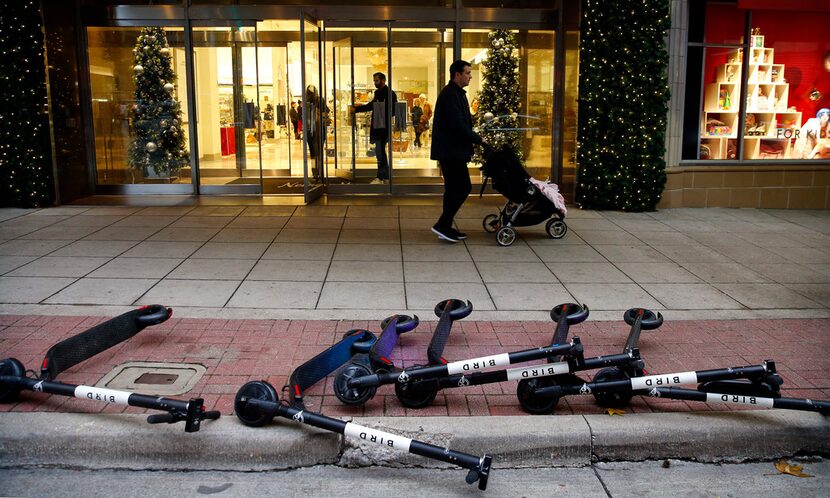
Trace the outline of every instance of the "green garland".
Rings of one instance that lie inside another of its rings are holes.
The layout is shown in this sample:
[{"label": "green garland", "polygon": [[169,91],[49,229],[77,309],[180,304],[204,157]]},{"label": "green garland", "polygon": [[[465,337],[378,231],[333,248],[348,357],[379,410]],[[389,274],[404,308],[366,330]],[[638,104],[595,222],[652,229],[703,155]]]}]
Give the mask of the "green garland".
[{"label": "green garland", "polygon": [[55,194],[52,168],[51,145],[47,107],[44,43],[39,3],[33,0],[6,2],[0,13],[0,83],[4,89],[0,94],[0,205],[30,208],[52,205]]},{"label": "green garland", "polygon": [[669,0],[584,0],[580,46],[579,108],[576,203],[581,207],[592,209],[615,209],[629,211],[652,211],[660,200],[666,182],[665,161],[665,138],[669,95],[667,74],[668,60],[665,37],[670,25]]}]

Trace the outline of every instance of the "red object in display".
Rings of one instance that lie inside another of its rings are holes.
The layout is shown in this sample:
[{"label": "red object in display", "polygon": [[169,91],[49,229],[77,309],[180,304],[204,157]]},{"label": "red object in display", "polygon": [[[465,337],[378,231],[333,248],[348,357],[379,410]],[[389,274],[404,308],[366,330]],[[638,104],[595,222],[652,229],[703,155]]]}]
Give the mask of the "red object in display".
[{"label": "red object in display", "polygon": [[235,127],[220,127],[221,147],[221,155],[226,156],[235,154]]}]

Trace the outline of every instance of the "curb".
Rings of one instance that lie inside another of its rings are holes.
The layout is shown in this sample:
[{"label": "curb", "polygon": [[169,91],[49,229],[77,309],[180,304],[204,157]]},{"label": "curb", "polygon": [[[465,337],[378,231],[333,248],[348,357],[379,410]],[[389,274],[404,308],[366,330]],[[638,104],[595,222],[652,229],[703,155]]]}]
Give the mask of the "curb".
[{"label": "curb", "polygon": [[[713,462],[775,459],[799,454],[830,455],[830,418],[816,413],[779,410],[727,412],[630,414],[625,416],[590,415],[495,417],[414,417],[354,418],[354,422],[477,455],[487,453],[494,456],[494,466],[504,468],[572,466],[589,466],[593,461],[673,459]],[[349,467],[376,466],[451,467],[441,462],[390,451],[382,447],[340,439],[340,435],[309,427],[294,427],[282,418],[263,428],[247,428],[233,416],[205,422],[199,433],[185,434],[182,424],[148,426],[143,415],[36,413],[7,413],[0,415],[0,467],[36,466],[180,470],[260,471],[332,464]]]}]

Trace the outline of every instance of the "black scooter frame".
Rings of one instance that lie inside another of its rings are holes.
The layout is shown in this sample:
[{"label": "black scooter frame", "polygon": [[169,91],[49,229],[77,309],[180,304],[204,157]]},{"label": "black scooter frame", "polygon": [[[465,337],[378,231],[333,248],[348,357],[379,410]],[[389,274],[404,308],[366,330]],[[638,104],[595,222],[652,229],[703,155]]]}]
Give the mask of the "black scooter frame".
[{"label": "black scooter frame", "polygon": [[[558,375],[579,368],[581,356],[578,354],[574,356],[566,355],[566,361],[555,363],[549,361],[554,358],[559,359],[559,355],[548,357],[549,363],[527,367],[498,370],[483,372],[461,373],[435,379],[419,380],[395,384],[396,395],[403,406],[414,408],[419,408],[430,405],[440,390],[446,388],[458,388],[521,379],[525,381],[551,375]],[[567,342],[568,329],[570,325],[580,323],[586,319],[589,312],[587,308],[573,303],[567,303],[556,306],[551,312],[551,317],[555,316],[558,324],[551,347],[559,346]],[[559,320],[561,316],[567,319]],[[442,358],[443,363],[448,363]]]},{"label": "black scooter frame", "polygon": [[235,397],[235,412],[242,423],[252,427],[261,427],[268,423],[276,416],[333,432],[349,437],[460,466],[469,470],[465,481],[471,484],[477,481],[480,490],[486,489],[493,457],[485,454],[481,457],[437,446],[401,436],[333,418],[306,410],[302,400],[303,391],[335,370],[352,355],[363,353],[368,353],[375,341],[374,335],[367,331],[358,330],[349,332],[341,341],[302,365],[292,372],[289,382],[289,402],[280,401],[275,389],[267,381],[251,381],[242,386]]},{"label": "black scooter frame", "polygon": [[220,411],[205,411],[203,398],[193,398],[187,401],[90,386],[68,384],[53,380],[59,373],[100,353],[105,350],[130,338],[148,326],[162,323],[172,316],[172,309],[159,305],[143,307],[120,315],[52,346],[47,353],[41,365],[41,376],[37,378],[27,378],[25,368],[19,360],[11,358],[0,361],[0,402],[8,403],[14,401],[22,390],[27,390],[110,403],[139,407],[169,412],[147,416],[147,422],[151,424],[185,422],[185,432],[198,432],[202,419],[219,419]]},{"label": "black scooter frame", "polygon": [[703,391],[699,390],[674,387],[657,387],[648,392],[648,396],[658,398],[664,398],[697,401],[712,403],[718,403],[746,405],[770,409],[775,408],[805,411],[815,411],[826,415],[830,413],[830,402],[799,398],[769,397],[754,395]]},{"label": "black scooter frame", "polygon": [[[602,369],[594,376],[595,381],[617,380],[644,375],[644,363],[640,357],[637,347],[642,330],[651,330],[659,328],[663,322],[662,315],[643,308],[631,308],[623,314],[624,321],[631,326],[622,354],[609,355],[585,358],[584,364],[563,375],[540,377],[536,379],[523,379],[517,387],[517,397],[522,407],[528,412],[534,414],[548,414],[558,405],[559,397],[553,396],[539,396],[537,392],[539,388],[561,384],[582,385],[585,381],[572,373],[578,370]],[[567,339],[567,328],[562,329],[558,318],[564,313],[556,312],[563,306],[579,306],[569,303],[558,306],[551,311],[551,318],[558,324],[552,341],[561,343]],[[595,400],[602,406],[612,405],[628,394],[620,392],[594,392]]]}]

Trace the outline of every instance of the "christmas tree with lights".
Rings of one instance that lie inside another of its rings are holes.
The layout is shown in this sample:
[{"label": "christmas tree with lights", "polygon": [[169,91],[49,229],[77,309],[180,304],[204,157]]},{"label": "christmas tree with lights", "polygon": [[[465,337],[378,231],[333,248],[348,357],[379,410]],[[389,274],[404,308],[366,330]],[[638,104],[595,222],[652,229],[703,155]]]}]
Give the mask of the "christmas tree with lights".
[{"label": "christmas tree with lights", "polygon": [[4,88],[0,95],[0,205],[29,208],[51,205],[55,195],[52,173],[52,160],[48,113],[44,52],[44,43],[39,2],[32,0],[6,2],[0,13],[0,80]]},{"label": "christmas tree with lights", "polygon": [[[479,132],[486,143],[498,150],[506,147],[514,152],[522,159],[521,136],[520,132],[515,130],[518,126],[518,116],[520,109],[520,91],[518,69],[519,60],[517,47],[514,33],[500,29],[491,31],[488,36],[489,42],[487,57],[482,63],[483,69],[483,82],[482,89],[478,95],[479,107],[474,119]],[[473,162],[481,162],[481,151],[477,149]]]},{"label": "christmas tree with lights", "polygon": [[164,178],[177,176],[181,168],[189,163],[189,156],[182,127],[180,102],[174,96],[176,76],[172,66],[171,52],[163,29],[159,27],[148,27],[142,29],[133,52],[135,56],[134,75],[135,85],[135,103],[131,112],[134,135],[129,151],[129,165],[148,177],[159,177]]},{"label": "christmas tree with lights", "polygon": [[653,210],[660,200],[666,182],[665,161],[665,137],[669,95],[667,74],[668,56],[664,38],[670,26],[669,0],[584,0],[583,7],[580,52],[577,173],[576,203],[582,208],[636,211]]}]

